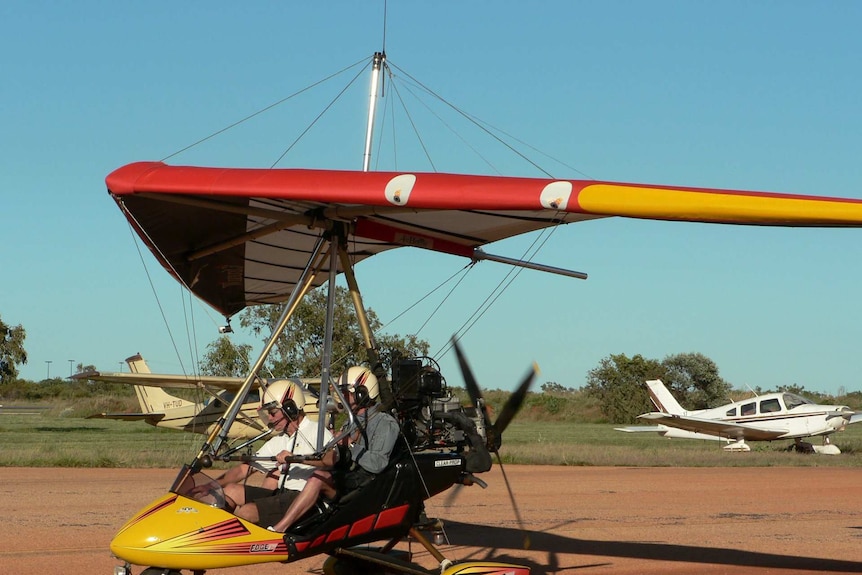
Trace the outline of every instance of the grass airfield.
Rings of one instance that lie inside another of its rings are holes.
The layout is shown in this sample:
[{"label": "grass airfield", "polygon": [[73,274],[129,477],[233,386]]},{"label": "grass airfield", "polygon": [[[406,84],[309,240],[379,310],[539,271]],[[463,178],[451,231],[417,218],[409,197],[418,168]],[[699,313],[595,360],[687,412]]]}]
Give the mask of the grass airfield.
[{"label": "grass airfield", "polygon": [[[806,455],[787,450],[792,441],[750,443],[751,453],[729,453],[722,450],[723,442],[675,439],[667,439],[653,433],[624,433],[616,431],[613,424],[596,424],[515,420],[506,431],[500,453],[505,464],[578,466],[671,467],[862,467],[862,424],[850,426],[844,431],[832,435],[832,441],[843,451],[839,456]],[[203,435],[156,428],[141,422],[126,422],[63,416],[52,408],[22,415],[7,411],[0,419],[0,466],[31,467],[174,468],[188,462],[195,454],[204,440]],[[820,444],[821,438],[810,438],[812,443]]]}]

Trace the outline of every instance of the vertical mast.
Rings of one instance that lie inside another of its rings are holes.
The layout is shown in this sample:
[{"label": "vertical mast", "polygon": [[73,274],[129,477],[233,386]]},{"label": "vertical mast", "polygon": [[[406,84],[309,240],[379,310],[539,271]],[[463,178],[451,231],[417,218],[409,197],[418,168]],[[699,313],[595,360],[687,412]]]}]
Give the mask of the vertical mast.
[{"label": "vertical mast", "polygon": [[380,72],[385,61],[385,52],[376,52],[373,57],[373,64],[371,82],[370,98],[368,116],[363,164],[363,172],[369,171],[371,157],[372,141],[378,91]]}]

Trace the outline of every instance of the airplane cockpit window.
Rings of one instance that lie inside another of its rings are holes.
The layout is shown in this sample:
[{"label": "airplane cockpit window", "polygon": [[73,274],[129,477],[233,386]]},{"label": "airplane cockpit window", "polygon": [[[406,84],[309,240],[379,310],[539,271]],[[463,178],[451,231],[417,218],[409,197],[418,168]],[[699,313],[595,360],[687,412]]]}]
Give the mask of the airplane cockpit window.
[{"label": "airplane cockpit window", "polygon": [[741,410],[741,415],[743,416],[756,415],[756,402],[753,402],[742,405]]},{"label": "airplane cockpit window", "polygon": [[802,405],[813,404],[813,402],[805,398],[795,394],[789,393],[783,393],[783,400],[785,405],[788,410],[791,410]]},{"label": "airplane cockpit window", "polygon": [[768,413],[777,412],[781,411],[781,406],[777,398],[770,398],[772,399],[767,399],[760,402],[760,413]]},{"label": "airplane cockpit window", "polygon": [[729,417],[733,417],[737,416],[737,408],[735,407],[731,409],[730,409],[726,412],[726,416]]}]

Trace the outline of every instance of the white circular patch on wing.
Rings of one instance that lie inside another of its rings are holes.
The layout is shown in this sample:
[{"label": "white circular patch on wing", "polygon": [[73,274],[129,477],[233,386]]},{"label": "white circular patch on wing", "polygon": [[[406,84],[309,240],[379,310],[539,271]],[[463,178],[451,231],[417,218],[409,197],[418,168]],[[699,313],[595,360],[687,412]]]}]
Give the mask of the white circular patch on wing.
[{"label": "white circular patch on wing", "polygon": [[571,182],[567,181],[556,181],[545,186],[540,195],[540,201],[543,206],[548,209],[559,210],[565,210],[571,195],[573,187]]},{"label": "white circular patch on wing", "polygon": [[387,184],[385,188],[385,197],[391,204],[396,205],[403,206],[408,203],[410,194],[416,181],[416,176],[412,174],[401,174],[391,179]]}]

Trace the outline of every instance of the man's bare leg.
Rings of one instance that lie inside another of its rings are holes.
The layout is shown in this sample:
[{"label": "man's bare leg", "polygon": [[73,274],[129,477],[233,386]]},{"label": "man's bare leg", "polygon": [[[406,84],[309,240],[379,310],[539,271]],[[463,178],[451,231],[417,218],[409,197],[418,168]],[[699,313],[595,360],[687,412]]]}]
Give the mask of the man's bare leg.
[{"label": "man's bare leg", "polygon": [[320,495],[331,498],[335,496],[336,492],[332,482],[331,474],[315,473],[306,483],[305,487],[291,504],[284,516],[279,522],[272,526],[273,530],[279,532],[285,532],[294,522],[305,514],[314,504]]}]

